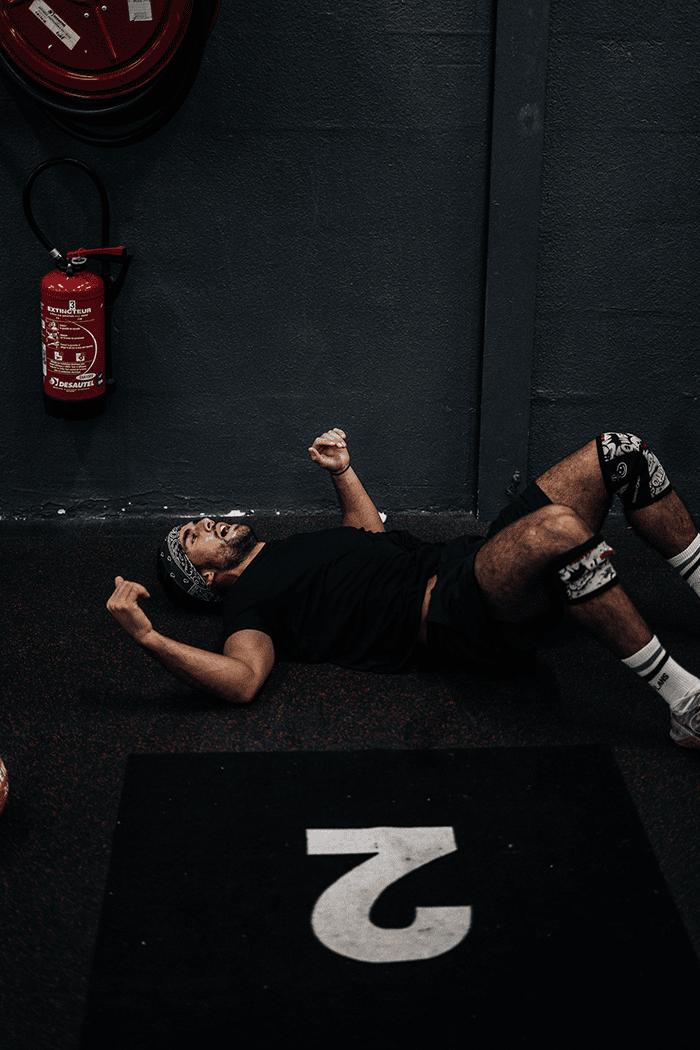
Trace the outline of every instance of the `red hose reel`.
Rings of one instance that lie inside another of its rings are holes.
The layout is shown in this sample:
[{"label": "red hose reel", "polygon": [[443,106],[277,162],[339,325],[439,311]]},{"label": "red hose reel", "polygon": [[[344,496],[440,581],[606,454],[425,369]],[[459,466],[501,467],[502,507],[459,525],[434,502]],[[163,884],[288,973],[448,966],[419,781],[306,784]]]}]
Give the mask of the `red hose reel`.
[{"label": "red hose reel", "polygon": [[157,75],[182,43],[192,14],[193,0],[107,0],[97,3],[89,0],[0,0],[0,43],[12,60],[28,75],[46,87],[74,98],[91,99],[114,98],[143,85]]},{"label": "red hose reel", "polygon": [[[114,127],[142,122],[148,134],[170,118],[186,95],[195,78],[207,40],[219,13],[220,0],[21,0],[0,0],[0,67],[8,79],[69,133],[98,145],[124,144],[132,140],[131,131],[124,136],[113,132]],[[113,129],[111,134],[100,136],[102,126]]]}]

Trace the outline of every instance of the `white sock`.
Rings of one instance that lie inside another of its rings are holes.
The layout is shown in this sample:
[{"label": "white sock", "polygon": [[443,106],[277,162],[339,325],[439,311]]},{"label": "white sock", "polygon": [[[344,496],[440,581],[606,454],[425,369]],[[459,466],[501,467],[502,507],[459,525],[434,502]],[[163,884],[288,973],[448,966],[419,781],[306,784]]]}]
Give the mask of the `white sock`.
[{"label": "white sock", "polygon": [[669,565],[678,571],[696,593],[700,597],[700,532],[687,548],[675,556],[667,560]]},{"label": "white sock", "polygon": [[668,655],[655,635],[650,642],[636,653],[621,661],[632,669],[665,699],[673,711],[679,712],[686,706],[690,695],[700,691],[700,680],[686,671]]}]

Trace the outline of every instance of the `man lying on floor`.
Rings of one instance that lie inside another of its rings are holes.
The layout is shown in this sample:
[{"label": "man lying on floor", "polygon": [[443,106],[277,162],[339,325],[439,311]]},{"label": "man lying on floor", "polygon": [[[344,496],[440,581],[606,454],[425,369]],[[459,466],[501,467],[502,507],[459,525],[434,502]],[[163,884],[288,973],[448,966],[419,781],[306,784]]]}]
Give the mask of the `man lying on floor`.
[{"label": "man lying on floor", "polygon": [[232,702],[245,703],[255,698],[276,661],[329,662],[345,667],[378,672],[400,672],[421,646],[439,663],[457,659],[472,667],[521,660],[538,647],[567,604],[574,619],[660,694],[670,707],[672,740],[684,746],[700,747],[700,680],[673,661],[637,611],[620,584],[600,530],[616,494],[634,531],[671,564],[700,596],[700,535],[654,453],[634,434],[604,433],[545,472],[497,516],[485,537],[466,536],[443,543],[424,542],[403,531],[388,531],[351,465],[344,432],[335,428],[316,439],[309,451],[313,460],[332,475],[342,511],[342,527],[298,534],[283,540],[260,541],[250,526],[205,519],[173,527],[158,551],[158,575],[169,595],[193,603],[220,602],[226,638],[222,654],[206,651],[169,639],[155,630],[138,602],[150,595],[142,585],[117,577],[107,608],[136,642],[181,680]]}]

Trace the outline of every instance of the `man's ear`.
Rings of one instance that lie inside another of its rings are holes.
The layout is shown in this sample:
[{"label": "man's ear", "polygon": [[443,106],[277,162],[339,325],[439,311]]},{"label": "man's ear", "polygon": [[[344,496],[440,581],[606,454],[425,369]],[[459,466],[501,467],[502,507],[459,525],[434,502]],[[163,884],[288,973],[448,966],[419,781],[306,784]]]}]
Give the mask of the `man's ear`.
[{"label": "man's ear", "polygon": [[205,570],[200,570],[200,574],[204,580],[207,586],[211,587],[213,583],[216,573],[214,569],[203,569]]}]

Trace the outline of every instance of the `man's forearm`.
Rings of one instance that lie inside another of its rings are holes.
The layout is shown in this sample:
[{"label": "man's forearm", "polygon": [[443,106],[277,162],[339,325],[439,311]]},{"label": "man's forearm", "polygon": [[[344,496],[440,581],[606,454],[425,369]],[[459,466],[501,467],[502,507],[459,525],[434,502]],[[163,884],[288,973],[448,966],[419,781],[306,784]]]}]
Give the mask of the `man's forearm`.
[{"label": "man's forearm", "polygon": [[255,697],[256,683],[252,670],[243,662],[234,658],[200,649],[168,638],[153,630],[137,643],[164,667],[185,684],[202,689],[233,703],[247,703]]},{"label": "man's forearm", "polygon": [[345,471],[333,477],[343,516],[343,525],[359,528],[374,532],[385,532],[385,527],[373,502],[351,466]]}]

